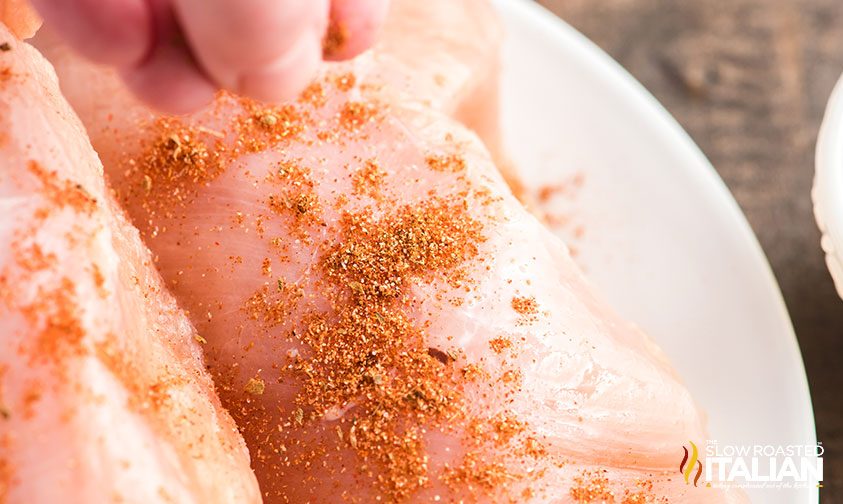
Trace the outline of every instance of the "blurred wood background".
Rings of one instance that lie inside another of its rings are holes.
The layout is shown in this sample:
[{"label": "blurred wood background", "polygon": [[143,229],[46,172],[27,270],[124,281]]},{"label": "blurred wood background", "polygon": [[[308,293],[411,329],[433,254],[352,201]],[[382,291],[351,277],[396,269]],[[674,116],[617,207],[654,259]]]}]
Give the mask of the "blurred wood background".
[{"label": "blurred wood background", "polygon": [[680,122],[708,156],[734,194],[758,236],[779,281],[794,324],[808,372],[817,423],[818,439],[825,445],[825,483],[820,495],[823,503],[843,502],[843,341],[843,302],[837,297],[823,261],[810,201],[815,141],[826,101],[843,68],[843,0],[538,0],[601,46],[643,83]]}]

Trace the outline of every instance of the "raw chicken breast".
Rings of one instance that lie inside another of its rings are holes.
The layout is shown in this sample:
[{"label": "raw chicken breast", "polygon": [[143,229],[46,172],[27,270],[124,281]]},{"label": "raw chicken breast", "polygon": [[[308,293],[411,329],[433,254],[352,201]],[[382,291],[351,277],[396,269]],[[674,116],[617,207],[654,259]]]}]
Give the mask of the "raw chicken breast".
[{"label": "raw chicken breast", "polygon": [[260,499],[246,448],[230,416],[221,406],[203,364],[195,330],[166,291],[136,230],[129,225],[106,191],[101,166],[79,122],[59,93],[55,73],[33,48],[19,41],[0,23],[0,139],[0,207],[4,216],[0,225],[0,271],[0,503],[250,503]]},{"label": "raw chicken breast", "polygon": [[[688,485],[677,471],[685,443],[705,438],[702,417],[691,397],[657,347],[645,335],[615,315],[591,291],[561,243],[516,201],[478,137],[453,119],[462,84],[442,93],[424,90],[434,64],[402,64],[415,49],[390,48],[388,37],[378,50],[349,64],[329,66],[297,103],[269,107],[223,94],[209,109],[185,118],[159,117],[132,100],[112,74],[83,64],[60,50],[50,50],[70,101],[78,108],[118,195],[156,255],[158,269],[205,339],[206,358],[222,398],[244,434],[265,502],[505,502],[740,503],[739,493]],[[397,11],[448,24],[420,24],[432,41],[441,38],[444,59],[451,40],[460,41],[460,24],[438,14],[461,5],[470,14],[474,2],[397,2]],[[469,65],[462,83],[477,77]],[[396,14],[390,23],[412,22]]]},{"label": "raw chicken breast", "polygon": [[406,103],[416,101],[452,116],[476,132],[487,145],[497,150],[499,145],[498,116],[498,79],[502,30],[498,19],[490,3],[485,0],[473,0],[422,2],[400,0],[392,3],[380,42],[374,51],[379,71],[378,80],[391,82],[390,90],[399,94],[397,100]]},{"label": "raw chicken breast", "polygon": [[390,82],[390,86],[381,92],[390,95],[390,101],[398,101],[407,106],[413,102],[442,111],[475,132],[483,141],[512,190],[520,199],[528,197],[502,145],[499,123],[499,80],[502,27],[492,6],[487,0],[473,0],[421,2],[400,0],[392,2],[380,42],[371,55],[375,60],[373,74],[368,78],[374,83]]},{"label": "raw chicken breast", "polygon": [[30,5],[27,0],[0,0],[0,23],[4,23],[6,28],[14,35],[20,39],[31,38],[41,25],[41,19]]}]

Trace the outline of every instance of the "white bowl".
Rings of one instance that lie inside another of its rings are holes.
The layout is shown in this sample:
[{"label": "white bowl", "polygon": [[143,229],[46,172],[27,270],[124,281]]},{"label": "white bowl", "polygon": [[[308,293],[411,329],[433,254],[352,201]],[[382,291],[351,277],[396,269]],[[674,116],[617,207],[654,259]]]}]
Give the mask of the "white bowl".
[{"label": "white bowl", "polygon": [[[763,253],[742,213],[715,171],[689,137],[649,93],[607,55],[551,13],[527,0],[498,0],[509,33],[505,48],[502,92],[505,139],[529,186],[553,185],[577,172],[584,174],[584,184],[574,199],[558,198],[552,211],[565,212],[585,233],[573,242],[588,277],[620,312],[646,329],[663,347],[708,415],[711,439],[736,444],[811,444],[816,442],[810,395],[800,353],[780,292]],[[817,503],[817,488],[794,490],[749,490],[753,502],[768,504]],[[682,447],[677,447],[677,464],[681,461]]]},{"label": "white bowl", "polygon": [[843,77],[841,77],[834,89],[826,109],[818,140],[815,159],[815,179],[812,193],[815,217],[822,234],[821,245],[826,256],[826,263],[833,279],[839,295],[843,298]]}]

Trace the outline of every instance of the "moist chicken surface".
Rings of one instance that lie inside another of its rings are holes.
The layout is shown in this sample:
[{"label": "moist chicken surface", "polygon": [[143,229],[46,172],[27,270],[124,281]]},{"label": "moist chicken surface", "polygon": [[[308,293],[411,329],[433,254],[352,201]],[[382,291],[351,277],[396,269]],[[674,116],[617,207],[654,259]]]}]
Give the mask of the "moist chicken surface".
[{"label": "moist chicken surface", "polygon": [[195,330],[167,292],[136,229],[131,226],[106,189],[101,165],[75,115],[61,96],[53,69],[33,48],[19,41],[0,23],[0,119],[0,306],[0,503],[46,503],[165,502],[198,503],[259,502],[260,496],[245,444],[229,414],[222,407],[204,365]]},{"label": "moist chicken surface", "polygon": [[[157,268],[196,328],[222,404],[230,411],[247,443],[264,502],[431,502],[712,503],[744,501],[740,493],[688,485],[677,471],[684,443],[706,437],[701,412],[657,346],[637,328],[616,316],[591,290],[560,241],[516,201],[486,146],[497,147],[494,99],[499,30],[490,6],[481,1],[397,1],[380,47],[353,62],[328,66],[296,103],[268,106],[222,94],[208,110],[185,118],[161,117],[134,101],[110,72],[83,63],[44,37],[40,45],[57,68],[65,94],[81,116],[117,196],[152,251]],[[114,265],[132,261],[119,247],[109,253]],[[111,314],[107,306],[89,308]]]}]

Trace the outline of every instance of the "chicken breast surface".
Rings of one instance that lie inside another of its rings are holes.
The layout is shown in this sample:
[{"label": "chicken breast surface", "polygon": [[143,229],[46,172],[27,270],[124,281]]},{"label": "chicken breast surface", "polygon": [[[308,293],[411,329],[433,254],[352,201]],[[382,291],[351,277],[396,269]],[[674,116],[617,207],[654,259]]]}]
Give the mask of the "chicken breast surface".
[{"label": "chicken breast surface", "polygon": [[222,407],[203,364],[196,332],[166,290],[136,229],[129,224],[105,188],[102,167],[78,119],[61,96],[53,69],[33,48],[17,39],[0,23],[0,159],[0,454],[0,503],[206,503],[259,502],[260,496],[245,445],[230,416]]},{"label": "chicken breast surface", "polygon": [[[482,70],[495,67],[496,44],[462,45],[461,31],[481,19],[480,32],[497,38],[495,17],[472,16],[486,3],[433,0],[423,3],[398,0],[381,46],[349,64],[326,66],[321,77],[295,103],[267,106],[223,94],[206,111],[183,118],[161,117],[132,100],[111,73],[86,65],[57,47],[44,46],[58,70],[65,94],[78,110],[121,201],[155,254],[157,267],[205,340],[204,352],[222,398],[246,439],[265,502],[472,502],[740,502],[741,494],[687,484],[678,472],[683,443],[705,437],[702,414],[656,344],[629,323],[619,318],[592,292],[561,243],[518,203],[498,171],[486,146],[458,118],[482,133],[478,116],[459,111],[484,109],[478,100]],[[422,38],[413,44],[399,42],[402,36]]]}]

